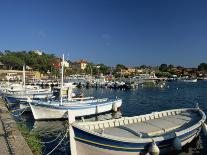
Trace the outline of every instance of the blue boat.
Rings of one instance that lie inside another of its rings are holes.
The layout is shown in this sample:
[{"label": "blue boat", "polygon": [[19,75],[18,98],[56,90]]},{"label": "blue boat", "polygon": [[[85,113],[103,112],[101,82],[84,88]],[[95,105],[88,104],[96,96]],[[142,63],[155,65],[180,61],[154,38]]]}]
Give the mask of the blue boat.
[{"label": "blue boat", "polygon": [[29,98],[32,100],[38,100],[42,99],[49,98],[53,95],[53,92],[49,90],[45,90],[40,92],[35,91],[37,92],[28,92],[24,93],[23,91],[12,93],[5,93],[4,96],[5,99],[8,104],[17,103],[22,100],[26,100],[25,101]]},{"label": "blue boat", "polygon": [[164,153],[175,150],[179,151],[184,146],[189,143],[198,136],[200,132],[202,127],[206,133],[207,126],[204,123],[206,117],[203,111],[198,108],[191,108],[189,109],[178,109],[170,110],[159,112],[154,112],[150,114],[143,115],[132,117],[125,117],[118,119],[107,120],[103,121],[89,122],[73,122],[72,115],[68,116],[71,118],[69,124],[71,152],[71,155],[126,155],[153,154],[157,154]]}]

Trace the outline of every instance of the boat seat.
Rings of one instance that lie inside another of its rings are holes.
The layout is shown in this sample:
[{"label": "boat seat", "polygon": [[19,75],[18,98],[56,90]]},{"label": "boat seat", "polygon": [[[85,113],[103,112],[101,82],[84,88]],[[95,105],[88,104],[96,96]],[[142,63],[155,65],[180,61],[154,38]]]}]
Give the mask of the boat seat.
[{"label": "boat seat", "polygon": [[145,122],[140,122],[142,123],[134,124],[129,124],[124,126],[123,128],[126,128],[131,131],[138,133],[142,133],[143,136],[147,136],[149,132],[150,133],[161,133],[165,132],[161,129],[155,126],[153,126],[149,124],[148,124]]},{"label": "boat seat", "polygon": [[139,132],[137,132],[125,126],[119,126],[118,128],[125,130],[140,138],[142,138],[143,133]]}]

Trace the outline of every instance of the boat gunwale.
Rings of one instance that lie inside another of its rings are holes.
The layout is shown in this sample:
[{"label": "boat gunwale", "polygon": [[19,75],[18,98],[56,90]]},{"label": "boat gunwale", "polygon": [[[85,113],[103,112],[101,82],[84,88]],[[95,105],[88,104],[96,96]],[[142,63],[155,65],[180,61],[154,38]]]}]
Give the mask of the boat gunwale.
[{"label": "boat gunwale", "polygon": [[[99,124],[105,122],[114,122],[114,124],[116,120],[118,120],[118,121],[122,119],[124,120],[127,119],[133,119],[137,118],[151,115],[156,112],[151,112],[153,113],[142,115],[130,117],[123,117],[119,119],[108,120],[101,121],[95,122],[75,122],[71,124],[73,127],[78,128],[78,129],[96,136],[112,140],[123,142],[127,142],[132,143],[136,142],[137,144],[137,138],[128,138],[115,136],[106,134],[102,134],[89,129],[85,129],[87,128],[82,126],[89,124]],[[178,109],[168,110],[157,112],[156,113],[172,112],[179,111],[194,111],[198,112],[201,116],[201,119],[193,125],[180,131],[174,132],[175,133],[172,137],[172,132],[168,133],[168,135],[169,135],[167,139],[173,138],[176,136],[181,136],[194,130],[199,128],[206,119],[206,115],[205,114],[201,109],[197,108],[184,108],[182,109]],[[156,142],[164,140],[166,140],[162,134],[161,135],[154,137],[149,137],[139,138],[138,136],[140,144],[141,143],[146,142],[151,142],[156,141]]]}]

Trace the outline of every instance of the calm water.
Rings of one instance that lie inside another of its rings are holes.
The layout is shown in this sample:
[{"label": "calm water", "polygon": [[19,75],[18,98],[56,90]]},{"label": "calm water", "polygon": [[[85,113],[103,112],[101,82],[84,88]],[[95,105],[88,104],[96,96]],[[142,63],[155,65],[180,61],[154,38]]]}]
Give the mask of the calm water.
[{"label": "calm water", "polygon": [[[123,91],[125,90],[101,89],[103,88],[94,89],[96,88],[87,89],[83,89],[85,96],[104,97],[115,98],[116,96],[123,99],[123,104],[120,113],[109,113],[92,118],[87,119],[109,119],[113,117],[126,116],[131,116],[149,113],[153,111],[158,111],[177,108],[194,107],[197,102],[204,111],[207,115],[207,81],[199,81],[196,83],[172,82],[167,83],[168,87],[164,88],[141,88],[133,90]],[[67,125],[67,121],[36,121],[32,118],[32,114],[24,114],[19,121],[23,121],[27,126],[33,130],[37,131],[40,135],[43,141],[49,141],[55,139],[59,134],[60,136],[58,140],[50,144],[45,144],[44,146],[43,153],[46,154],[52,150],[57,144],[62,137],[66,129]],[[201,154],[207,154],[207,142],[206,138],[201,133],[201,136],[195,140],[189,145],[184,148],[182,151],[183,152],[175,153],[180,155]],[[58,147],[56,151],[52,153],[54,155],[69,154],[69,144],[67,139],[65,139],[61,146]]]}]

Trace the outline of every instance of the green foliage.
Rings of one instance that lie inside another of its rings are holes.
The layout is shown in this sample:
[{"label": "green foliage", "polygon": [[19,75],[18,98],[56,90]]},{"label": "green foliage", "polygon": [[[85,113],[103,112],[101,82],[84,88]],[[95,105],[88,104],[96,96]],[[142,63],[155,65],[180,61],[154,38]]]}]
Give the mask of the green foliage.
[{"label": "green foliage", "polygon": [[23,60],[20,58],[16,56],[11,54],[6,54],[8,55],[3,55],[1,58],[0,56],[0,60],[4,65],[8,66],[9,69],[18,68],[24,64],[24,60]]},{"label": "green foliage", "polygon": [[159,72],[155,74],[157,77],[165,77],[170,78],[172,76],[170,72]]},{"label": "green foliage", "polygon": [[54,65],[57,61],[56,57],[52,54],[45,54],[39,55],[33,51],[26,52],[26,51],[13,52],[6,50],[0,57],[0,61],[5,65],[7,69],[22,69],[23,64],[25,64],[30,67],[35,71],[39,71],[43,73],[47,73],[48,70],[55,70]]},{"label": "green foliage", "polygon": [[126,69],[126,66],[122,64],[117,64],[116,67],[116,71],[121,71],[121,69]]},{"label": "green foliage", "polygon": [[100,73],[103,73],[105,75],[110,73],[110,67],[107,66],[103,64],[101,64],[97,65],[101,67],[99,69]]},{"label": "green foliage", "polygon": [[96,65],[92,63],[88,63],[85,69],[85,73],[87,74],[91,74],[92,72],[92,75],[97,75],[99,73],[103,73],[105,75],[110,73],[110,67],[107,66],[103,64],[100,64]]},{"label": "green foliage", "polygon": [[165,72],[168,70],[168,65],[166,64],[161,64],[159,68],[160,71]]},{"label": "green foliage", "polygon": [[202,63],[198,65],[198,70],[201,71],[207,71],[207,64],[206,63]]},{"label": "green foliage", "polygon": [[22,124],[18,124],[18,127],[21,132],[21,133],[25,139],[30,148],[34,154],[35,155],[42,155],[42,149],[43,147],[41,143],[38,143],[41,141],[40,138],[37,133],[28,129],[25,124],[21,123]]}]

